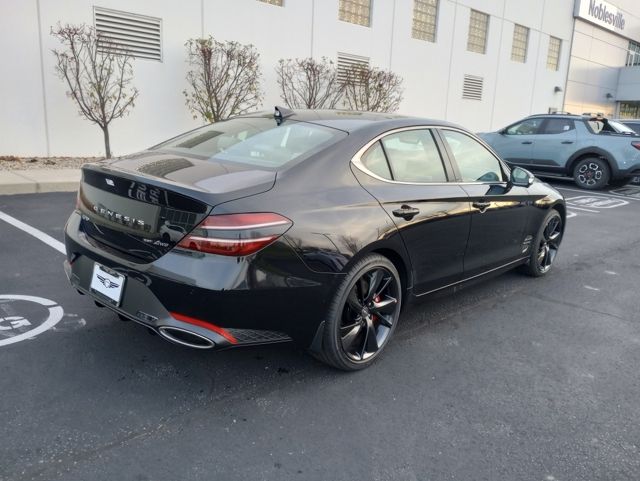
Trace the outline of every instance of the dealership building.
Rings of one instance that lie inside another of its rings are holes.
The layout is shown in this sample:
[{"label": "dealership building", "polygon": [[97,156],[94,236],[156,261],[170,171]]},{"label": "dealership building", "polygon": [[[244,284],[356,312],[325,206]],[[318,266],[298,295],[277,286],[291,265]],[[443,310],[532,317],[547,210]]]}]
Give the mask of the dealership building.
[{"label": "dealership building", "polygon": [[264,110],[281,103],[274,70],[280,58],[329,58],[341,69],[360,64],[392,70],[403,78],[404,93],[399,113],[450,120],[477,132],[496,129],[529,114],[553,111],[600,112],[612,116],[640,117],[640,0],[615,0],[615,4],[597,0],[182,0],[178,2],[167,0],[0,0],[0,40],[5,47],[0,78],[0,155],[38,156],[103,155],[102,131],[79,116],[77,107],[66,95],[66,85],[55,75],[52,49],[60,47],[49,31],[58,23],[86,23],[128,48],[134,56],[134,82],[141,94],[129,115],[111,124],[111,148],[117,156],[139,150],[200,124],[185,107],[186,40],[203,36],[254,44],[260,54]]}]

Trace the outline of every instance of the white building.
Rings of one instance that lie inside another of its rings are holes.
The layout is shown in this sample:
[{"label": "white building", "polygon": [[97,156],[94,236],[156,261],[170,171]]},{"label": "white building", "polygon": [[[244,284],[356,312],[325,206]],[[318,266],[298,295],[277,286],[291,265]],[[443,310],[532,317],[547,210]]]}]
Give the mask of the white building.
[{"label": "white building", "polygon": [[575,0],[575,26],[571,46],[571,54],[564,109],[572,113],[600,112],[610,116],[616,116],[640,118],[640,0],[615,0],[616,5],[598,0]]},{"label": "white building", "polygon": [[[336,61],[364,61],[381,68],[393,70],[404,78],[404,97],[399,113],[451,120],[476,131],[498,128],[527,115],[552,110],[613,111],[618,93],[618,70],[625,65],[629,39],[639,40],[635,34],[627,38],[628,26],[621,32],[594,25],[592,20],[574,19],[574,0],[183,0],[179,2],[163,0],[0,0],[0,41],[4,47],[0,79],[0,155],[102,155],[103,149],[101,130],[79,116],[74,103],[65,96],[66,87],[54,74],[54,58],[50,51],[58,45],[48,32],[57,23],[86,23],[100,27],[100,17],[106,15],[125,25],[137,21],[156,25],[159,33],[146,58],[137,58],[133,67],[140,98],[129,116],[115,121],[111,127],[112,149],[116,155],[139,150],[197,125],[184,104],[186,39],[212,34],[216,38],[254,44],[261,54],[265,110],[282,103],[278,95],[274,67],[280,58],[327,57]],[[640,13],[639,0],[616,0],[622,5],[626,23],[631,28]],[[616,48],[615,59],[606,52],[608,48]]]}]

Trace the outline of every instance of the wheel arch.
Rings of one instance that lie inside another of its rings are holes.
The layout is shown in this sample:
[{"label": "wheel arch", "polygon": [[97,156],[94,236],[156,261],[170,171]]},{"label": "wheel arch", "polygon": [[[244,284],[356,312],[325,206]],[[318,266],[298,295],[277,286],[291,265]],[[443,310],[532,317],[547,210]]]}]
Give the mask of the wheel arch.
[{"label": "wheel arch", "polygon": [[[375,253],[383,256],[390,260],[399,273],[402,291],[404,300],[408,299],[407,295],[412,285],[410,271],[406,261],[396,250],[388,247],[382,247],[373,250],[367,253]],[[404,308],[407,302],[403,302],[401,307]]]},{"label": "wheel arch", "polygon": [[615,169],[615,163],[610,154],[610,153],[600,148],[594,147],[590,147],[579,150],[571,156],[566,165],[567,174],[573,176],[574,169],[577,163],[586,158],[596,157],[606,161],[612,175],[612,176],[616,173],[617,169]]}]

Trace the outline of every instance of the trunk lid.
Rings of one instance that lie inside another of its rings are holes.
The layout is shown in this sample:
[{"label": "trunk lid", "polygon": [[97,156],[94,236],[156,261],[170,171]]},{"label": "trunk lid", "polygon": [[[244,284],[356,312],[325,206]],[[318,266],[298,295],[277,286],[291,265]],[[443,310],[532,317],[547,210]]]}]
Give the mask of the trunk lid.
[{"label": "trunk lid", "polygon": [[215,205],[242,197],[258,194],[272,189],[277,173],[238,163],[225,163],[154,151],[146,151],[141,153],[110,161],[83,166],[81,183],[78,196],[78,207],[82,215],[81,229],[102,248],[134,262],[151,262],[167,252],[197,225],[201,222]]}]

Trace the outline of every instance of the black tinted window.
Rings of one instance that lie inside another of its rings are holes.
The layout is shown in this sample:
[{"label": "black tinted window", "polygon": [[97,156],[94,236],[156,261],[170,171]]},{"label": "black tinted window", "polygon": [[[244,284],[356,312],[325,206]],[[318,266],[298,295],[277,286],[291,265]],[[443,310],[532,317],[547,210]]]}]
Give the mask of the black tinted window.
[{"label": "black tinted window", "polygon": [[463,182],[500,182],[504,180],[504,177],[500,163],[483,145],[468,135],[456,131],[448,130],[442,130],[441,132],[449,145],[459,169]]},{"label": "black tinted window", "polygon": [[542,133],[545,134],[558,134],[570,131],[575,129],[574,121],[571,119],[551,118],[546,120]]},{"label": "black tinted window", "polygon": [[426,130],[410,130],[388,135],[381,140],[390,165],[394,181],[425,183],[447,181],[445,171],[440,154],[430,131]]}]

